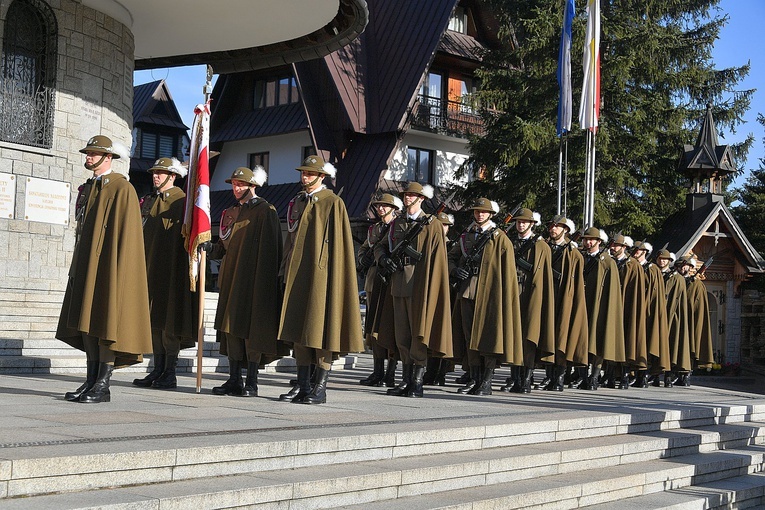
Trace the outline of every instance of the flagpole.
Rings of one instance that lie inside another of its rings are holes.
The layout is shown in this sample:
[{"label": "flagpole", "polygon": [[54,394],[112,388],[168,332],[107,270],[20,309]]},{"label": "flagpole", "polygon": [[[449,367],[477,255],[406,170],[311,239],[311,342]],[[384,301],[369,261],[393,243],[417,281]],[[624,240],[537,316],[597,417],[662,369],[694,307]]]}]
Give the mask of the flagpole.
[{"label": "flagpole", "polygon": [[564,160],[565,165],[564,168],[564,183],[563,214],[564,216],[568,217],[567,208],[567,191],[568,169],[568,159],[567,155],[568,151],[568,131],[564,135],[564,145],[565,149]]},{"label": "flagpole", "polygon": [[[206,280],[206,251],[198,248],[199,252],[199,269],[198,284],[199,300],[198,304],[197,347],[196,393],[201,394],[204,350],[204,318],[205,302]],[[212,91],[212,81],[213,71],[212,66],[207,65],[206,74],[206,81],[203,90],[205,104],[208,102]]]},{"label": "flagpole", "polygon": [[557,209],[557,214],[560,215],[561,213],[561,208],[563,185],[563,137],[561,135],[559,145],[559,158],[558,181]]}]

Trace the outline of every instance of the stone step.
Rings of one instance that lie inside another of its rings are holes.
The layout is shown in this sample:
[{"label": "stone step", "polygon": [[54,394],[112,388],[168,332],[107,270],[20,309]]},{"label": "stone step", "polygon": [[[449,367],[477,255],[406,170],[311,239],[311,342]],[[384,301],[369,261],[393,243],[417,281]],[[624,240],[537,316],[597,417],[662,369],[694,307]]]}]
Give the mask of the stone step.
[{"label": "stone step", "polygon": [[[680,488],[619,500],[619,510],[693,510],[745,508],[754,509],[761,509],[765,507],[765,473],[759,472],[754,472],[748,474],[705,483],[699,483],[692,486]],[[587,506],[585,510],[613,510],[613,503]]]},{"label": "stone step", "polygon": [[[591,459],[589,468],[567,471],[565,464],[518,466],[512,457],[502,457],[498,463],[478,453],[421,455],[403,459],[393,459],[328,465],[319,461],[308,467],[249,473],[241,470],[227,476],[153,483],[148,471],[163,475],[158,469],[147,469],[143,480],[125,476],[136,486],[104,489],[99,491],[86,490],[100,477],[96,474],[78,475],[69,479],[68,490],[77,490],[78,485],[86,485],[73,499],[72,494],[55,494],[2,500],[2,508],[66,509],[99,507],[109,500],[109,509],[148,508],[220,508],[288,505],[290,509],[346,508],[356,510],[427,509],[474,509],[492,508],[515,509],[580,508],[588,505],[614,503],[630,497],[659,493],[761,472],[765,457],[765,447],[754,446],[707,453],[695,453],[667,459],[648,460],[602,467],[601,458]],[[8,490],[11,497],[18,486],[11,483]]]},{"label": "stone step", "polygon": [[[188,434],[184,437],[103,438],[98,443],[60,440],[28,445],[22,444],[1,451],[0,482],[5,484],[7,497],[214,477],[250,473],[272,477],[286,470],[319,466],[334,473],[368,463],[365,468],[387,477],[406,468],[411,476],[450,488],[466,486],[449,484],[482,478],[494,484],[553,474],[576,473],[595,464],[599,469],[732,448],[758,448],[765,439],[765,423],[753,420],[764,419],[761,408],[742,406],[719,409],[697,408],[627,415],[617,414],[555,420],[536,420],[508,425],[503,417],[484,419],[479,425],[465,419],[456,424],[425,421],[392,432],[388,423],[363,424],[351,437],[343,427],[315,428],[310,425],[255,436],[250,432],[219,434]],[[292,405],[276,403],[271,413],[292,412]]]}]

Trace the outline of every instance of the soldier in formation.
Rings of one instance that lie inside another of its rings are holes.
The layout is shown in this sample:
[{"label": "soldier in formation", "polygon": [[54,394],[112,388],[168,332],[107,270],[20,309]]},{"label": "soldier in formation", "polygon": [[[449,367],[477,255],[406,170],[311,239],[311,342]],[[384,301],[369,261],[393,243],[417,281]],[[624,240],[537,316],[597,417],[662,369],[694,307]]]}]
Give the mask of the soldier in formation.
[{"label": "soldier in formation", "polygon": [[[222,260],[218,276],[219,295],[214,328],[219,332],[220,352],[228,357],[229,377],[223,384],[212,389],[212,394],[253,397],[258,395],[258,375],[259,365],[286,353],[280,347],[277,337],[280,314],[281,291],[278,278],[282,250],[281,227],[275,208],[256,193],[257,188],[264,185],[268,176],[262,166],[251,169],[243,167],[236,168],[226,182],[230,184],[236,204],[223,212],[220,224],[220,238],[215,244],[204,244],[211,259]],[[242,381],[242,368],[246,368],[246,380]]]},{"label": "soldier in formation", "polygon": [[144,353],[151,352],[151,328],[142,225],[138,198],[134,189],[123,175],[112,171],[112,160],[127,156],[127,150],[119,146],[106,136],[99,135],[91,138],[80,152],[85,154],[85,167],[94,174],[80,188],[75,208],[76,226],[76,241],[65,294],[56,334],[57,338],[86,353],[86,381],[74,391],[65,393],[65,400],[86,403],[110,402],[110,379],[113,369],[140,363]]},{"label": "soldier in formation", "polygon": [[[280,398],[294,403],[321,404],[326,402],[326,389],[332,362],[341,354],[363,351],[362,332],[358,296],[355,257],[349,220],[344,202],[323,184],[325,178],[334,179],[336,168],[318,156],[308,156],[297,169],[300,174],[301,192],[291,200],[287,214],[288,231],[280,273],[285,287],[278,338],[291,344],[297,365],[297,387]],[[316,366],[312,381],[311,364]]]},{"label": "soldier in formation", "polygon": [[145,377],[134,379],[133,384],[140,387],[150,387],[158,389],[173,389],[177,387],[176,370],[180,349],[194,347],[198,317],[198,294],[191,289],[188,258],[182,233],[185,209],[185,192],[174,184],[177,178],[185,178],[187,171],[176,158],[165,157],[157,160],[149,171],[152,175],[154,192],[141,199],[141,207],[151,323],[151,337],[154,367]]}]

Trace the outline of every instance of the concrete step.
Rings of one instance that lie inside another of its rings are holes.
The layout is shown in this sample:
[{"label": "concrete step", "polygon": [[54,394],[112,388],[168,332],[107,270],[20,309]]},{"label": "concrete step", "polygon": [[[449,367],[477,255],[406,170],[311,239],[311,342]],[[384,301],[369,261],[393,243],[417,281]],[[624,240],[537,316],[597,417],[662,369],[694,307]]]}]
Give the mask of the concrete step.
[{"label": "concrete step", "polygon": [[[451,509],[580,508],[588,505],[612,503],[631,497],[663,492],[760,472],[765,462],[765,446],[754,446],[703,453],[692,453],[666,459],[645,460],[607,465],[609,457],[588,459],[587,466],[575,463],[555,462],[550,458],[545,462],[541,454],[518,461],[511,451],[493,451],[488,456],[485,450],[447,454],[416,455],[403,458],[336,463],[315,458],[310,466],[257,471],[238,470],[227,476],[158,482],[158,478],[170,475],[143,458],[147,467],[140,478],[121,471],[122,487],[88,492],[102,477],[97,474],[78,474],[67,477],[66,491],[79,490],[76,500],[67,495],[29,496],[22,499],[5,499],[2,508],[92,508],[110,500],[109,509],[135,508],[136,504],[158,508],[224,508],[262,505],[287,506],[291,509],[346,507],[361,510],[446,508]],[[30,494],[28,485],[9,483],[9,496],[23,486],[24,495]],[[20,466],[20,474],[36,472],[29,466]],[[107,474],[108,466],[100,465],[102,475]]]},{"label": "concrete step", "polygon": [[[401,480],[405,470],[411,484],[440,486],[439,491],[476,485],[495,484],[557,474],[576,473],[594,466],[607,471],[611,467],[640,464],[660,459],[734,448],[764,449],[765,423],[761,408],[738,406],[721,409],[701,408],[627,415],[616,414],[556,420],[537,419],[508,426],[503,418],[485,419],[479,425],[464,419],[457,424],[421,422],[392,431],[387,423],[375,423],[359,427],[356,435],[349,435],[343,427],[315,428],[311,425],[255,436],[234,431],[224,435],[190,434],[185,437],[127,437],[116,440],[106,437],[98,443],[58,440],[32,444],[16,444],[9,450],[0,445],[0,488],[5,485],[5,498],[141,484],[163,483],[249,473],[278,478],[284,470],[309,469],[319,465],[324,474],[351,473],[362,463],[371,480],[378,477]],[[276,403],[271,413],[292,412],[292,405]],[[388,487],[400,497],[406,495],[397,485]],[[300,473],[290,472],[288,481],[301,480]]]}]

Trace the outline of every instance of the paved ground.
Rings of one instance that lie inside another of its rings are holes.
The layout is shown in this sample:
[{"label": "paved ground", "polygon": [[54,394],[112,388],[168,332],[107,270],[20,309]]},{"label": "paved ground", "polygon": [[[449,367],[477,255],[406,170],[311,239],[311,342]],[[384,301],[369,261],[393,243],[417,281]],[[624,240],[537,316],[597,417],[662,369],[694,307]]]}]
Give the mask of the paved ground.
[{"label": "paved ground", "polygon": [[[457,395],[453,374],[449,376],[446,387],[426,387],[426,398],[416,399],[385,396],[385,388],[369,388],[358,385],[358,380],[371,372],[371,357],[360,355],[357,368],[333,372],[330,381],[327,404],[314,406],[278,402],[278,395],[286,390],[291,373],[260,374],[260,398],[213,396],[209,389],[225,380],[225,374],[205,375],[202,394],[195,393],[193,374],[179,376],[180,388],[174,392],[137,388],[130,384],[136,373],[114,372],[111,403],[97,404],[70,403],[62,399],[64,392],[75,389],[81,382],[80,377],[64,375],[5,375],[0,378],[0,458],[16,458],[23,451],[29,456],[30,447],[61,446],[121,444],[120,448],[128,448],[131,440],[164,440],[186,444],[219,444],[239,435],[262,435],[264,441],[277,435],[299,434],[305,437],[340,434],[349,427],[377,426],[396,423],[396,428],[452,426],[461,421],[474,424],[475,420],[508,423],[524,422],[547,415],[559,417],[617,412],[676,409],[699,406],[765,403],[765,398],[750,391],[694,386],[687,388],[656,388],[621,390],[601,389],[597,391],[567,390],[562,393],[539,391],[526,395],[496,393],[488,397]],[[508,373],[503,369],[494,379],[498,384]]]}]

